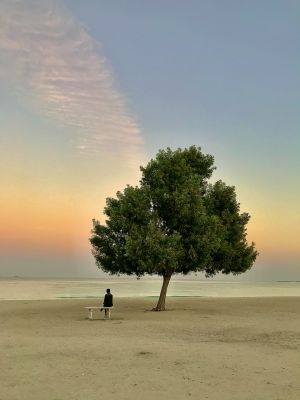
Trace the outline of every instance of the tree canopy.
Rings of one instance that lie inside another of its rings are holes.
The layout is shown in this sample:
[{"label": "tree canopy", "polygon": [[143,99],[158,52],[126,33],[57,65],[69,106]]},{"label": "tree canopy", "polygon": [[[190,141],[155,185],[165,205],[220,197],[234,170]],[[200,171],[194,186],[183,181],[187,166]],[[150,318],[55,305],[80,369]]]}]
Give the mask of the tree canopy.
[{"label": "tree canopy", "polygon": [[246,238],[246,226],[250,217],[248,213],[240,213],[240,206],[237,200],[234,186],[228,186],[222,181],[208,183],[214,170],[214,159],[212,155],[203,154],[201,148],[193,147],[173,151],[169,148],[159,151],[156,157],[149,162],[146,167],[141,167],[142,177],[138,187],[127,186],[122,192],[117,192],[116,198],[107,198],[104,213],[107,218],[104,225],[94,219],[91,241],[93,254],[99,268],[112,274],[126,274],[140,277],[146,274],[157,274],[163,277],[163,283],[158,303],[154,310],[164,310],[167,289],[171,276],[178,273],[203,272],[209,277],[219,273],[239,275],[251,268],[257,256],[254,243],[248,244]]}]

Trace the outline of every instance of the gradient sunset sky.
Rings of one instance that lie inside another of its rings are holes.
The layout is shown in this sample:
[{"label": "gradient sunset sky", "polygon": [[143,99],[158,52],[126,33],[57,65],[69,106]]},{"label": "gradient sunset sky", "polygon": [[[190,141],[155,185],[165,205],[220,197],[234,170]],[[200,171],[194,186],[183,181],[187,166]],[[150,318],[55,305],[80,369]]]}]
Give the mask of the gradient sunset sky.
[{"label": "gradient sunset sky", "polygon": [[0,158],[1,180],[0,209],[0,276],[45,277],[101,277],[90,252],[89,238],[93,217],[103,221],[102,212],[106,196],[113,196],[127,184],[137,184],[140,176],[139,166],[144,164],[162,148],[186,147],[194,144],[214,156],[217,169],[213,177],[235,186],[242,210],[251,213],[247,239],[255,242],[260,255],[253,269],[237,279],[262,280],[300,280],[300,51],[300,2],[293,0],[151,0],[0,0]]}]

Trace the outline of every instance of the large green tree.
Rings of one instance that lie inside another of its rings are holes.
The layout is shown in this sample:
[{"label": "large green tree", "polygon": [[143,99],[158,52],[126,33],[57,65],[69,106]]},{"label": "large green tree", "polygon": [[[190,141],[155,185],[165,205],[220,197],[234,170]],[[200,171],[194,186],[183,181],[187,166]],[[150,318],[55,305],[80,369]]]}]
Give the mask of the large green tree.
[{"label": "large green tree", "polygon": [[159,299],[154,311],[165,310],[167,288],[172,275],[180,273],[184,274],[201,271],[210,277],[220,272],[226,274],[240,274],[251,268],[258,254],[253,243],[248,245],[246,239],[246,226],[250,218],[247,213],[240,213],[240,206],[236,199],[235,188],[219,181],[212,184],[208,181],[215,169],[213,156],[201,153],[201,148],[193,147],[173,151],[169,149],[159,151],[155,159],[151,160],[145,168],[141,167],[142,175],[139,187],[127,186],[123,192],[117,192],[116,198],[107,198],[104,212],[107,218],[103,225],[94,219],[91,241],[93,254],[99,268],[112,274],[126,274],[140,277],[146,274],[158,274],[164,278]]}]

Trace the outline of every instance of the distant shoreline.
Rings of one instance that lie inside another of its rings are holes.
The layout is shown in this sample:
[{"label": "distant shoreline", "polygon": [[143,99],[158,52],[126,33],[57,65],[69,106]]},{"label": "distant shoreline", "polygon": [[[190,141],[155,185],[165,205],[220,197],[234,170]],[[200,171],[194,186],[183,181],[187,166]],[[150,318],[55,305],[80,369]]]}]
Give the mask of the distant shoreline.
[{"label": "distant shoreline", "polygon": [[[215,301],[219,302],[221,300],[231,301],[240,300],[251,301],[260,300],[262,301],[272,299],[299,299],[300,295],[273,296],[248,296],[250,297],[242,296],[227,297],[207,296],[184,296],[186,295],[180,296],[167,296],[167,299],[171,300],[182,299],[189,299],[194,300],[199,299]],[[100,296],[92,297],[61,297],[45,299],[8,299],[0,298],[0,303],[7,302],[23,302],[24,304],[28,302],[50,302],[79,301],[77,302],[90,300],[93,301],[97,300],[101,302],[104,299]],[[121,296],[115,297],[115,301],[131,300],[138,301],[156,299],[160,296],[133,296],[129,297]]]},{"label": "distant shoreline", "polygon": [[[160,279],[154,279],[136,280],[130,279],[88,280],[74,279],[70,280],[62,279],[17,279],[0,279],[0,300],[27,300],[80,299],[97,299],[102,298],[108,286],[117,298],[157,298],[160,292],[162,283]],[[300,296],[300,282],[237,282],[215,281],[185,280],[174,279],[170,282],[167,293],[168,298],[179,297],[189,297],[229,298],[242,297],[246,298],[257,297],[296,297]]]},{"label": "distant shoreline", "polygon": [[[41,281],[45,280],[60,281],[99,281],[97,282],[106,281],[120,281],[124,280],[135,281],[161,281],[163,277],[155,276],[147,276],[139,278],[132,276],[118,276],[98,277],[100,278],[92,277],[32,277],[10,276],[0,276],[0,280],[26,280]],[[203,278],[199,279],[196,277],[187,277],[173,276],[171,282],[177,281],[188,282],[215,283],[243,283],[247,284],[256,283],[256,284],[263,283],[300,283],[300,280],[236,280],[232,280],[208,278]]]}]

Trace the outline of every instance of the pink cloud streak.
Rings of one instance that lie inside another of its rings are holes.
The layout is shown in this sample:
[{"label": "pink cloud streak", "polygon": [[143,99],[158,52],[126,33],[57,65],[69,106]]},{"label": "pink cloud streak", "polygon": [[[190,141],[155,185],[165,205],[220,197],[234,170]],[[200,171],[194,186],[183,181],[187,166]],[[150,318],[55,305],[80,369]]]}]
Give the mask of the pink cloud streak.
[{"label": "pink cloud streak", "polygon": [[138,125],[126,106],[126,99],[115,86],[111,72],[97,42],[92,38],[84,28],[60,2],[55,0],[2,0],[0,4],[0,62],[1,66],[0,79],[10,79],[18,89],[20,97],[40,113],[74,129],[76,140],[75,146],[81,154],[98,153],[112,148],[116,155],[123,154],[129,164],[138,162],[141,158],[142,136]]}]

